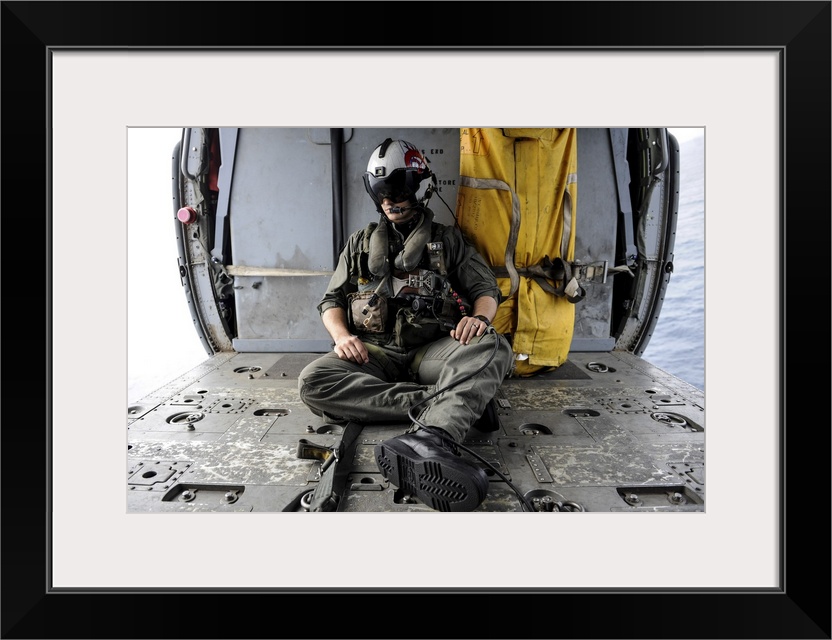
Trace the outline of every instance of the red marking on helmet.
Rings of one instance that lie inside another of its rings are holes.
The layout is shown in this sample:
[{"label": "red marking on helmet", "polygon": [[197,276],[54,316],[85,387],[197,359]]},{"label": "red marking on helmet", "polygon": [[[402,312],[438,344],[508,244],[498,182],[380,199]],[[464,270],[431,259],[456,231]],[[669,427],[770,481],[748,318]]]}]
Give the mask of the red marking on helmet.
[{"label": "red marking on helmet", "polygon": [[421,173],[425,167],[424,159],[420,152],[413,147],[407,147],[404,157],[405,166],[417,169],[417,173]]}]

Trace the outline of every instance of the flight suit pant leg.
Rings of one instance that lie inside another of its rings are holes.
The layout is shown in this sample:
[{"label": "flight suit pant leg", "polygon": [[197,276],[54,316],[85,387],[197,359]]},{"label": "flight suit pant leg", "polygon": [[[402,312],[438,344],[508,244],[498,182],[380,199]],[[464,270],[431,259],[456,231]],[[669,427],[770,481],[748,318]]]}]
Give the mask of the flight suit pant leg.
[{"label": "flight suit pant leg", "polygon": [[437,391],[450,386],[452,387],[426,403],[426,407],[416,414],[420,422],[427,426],[434,426],[445,430],[456,442],[461,442],[474,422],[481,417],[487,405],[495,395],[503,381],[510,372],[513,361],[512,348],[504,337],[492,330],[465,345],[450,337],[442,338],[423,349],[423,353],[416,354],[419,364],[416,373],[418,382],[433,385]]},{"label": "flight suit pant leg", "polygon": [[330,352],[313,361],[302,370],[298,379],[298,386],[301,399],[315,414],[334,421],[381,422],[409,422],[408,412],[411,406],[427,398],[434,389],[433,385],[421,384],[410,381],[397,381],[392,374],[390,363],[382,361],[383,354],[376,354],[374,350],[370,350],[368,363],[362,365],[346,360],[340,359],[336,353]]}]

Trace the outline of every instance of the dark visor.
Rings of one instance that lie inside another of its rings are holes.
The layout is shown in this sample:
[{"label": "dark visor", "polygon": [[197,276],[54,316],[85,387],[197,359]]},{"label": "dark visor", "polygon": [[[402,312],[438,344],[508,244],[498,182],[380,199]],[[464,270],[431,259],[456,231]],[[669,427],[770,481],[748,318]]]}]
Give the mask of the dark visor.
[{"label": "dark visor", "polygon": [[402,202],[408,200],[415,192],[407,171],[402,169],[398,169],[391,174],[383,179],[377,179],[373,177],[369,177],[370,188],[379,202],[386,198],[390,199],[394,202]]}]

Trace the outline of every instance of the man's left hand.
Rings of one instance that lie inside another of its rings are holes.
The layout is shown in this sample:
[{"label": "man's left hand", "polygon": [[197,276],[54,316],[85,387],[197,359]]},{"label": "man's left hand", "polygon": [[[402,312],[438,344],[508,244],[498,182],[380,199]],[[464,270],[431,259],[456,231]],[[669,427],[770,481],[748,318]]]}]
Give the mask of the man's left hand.
[{"label": "man's left hand", "polygon": [[482,336],[486,331],[488,324],[473,316],[463,316],[454,329],[450,331],[450,336],[464,344],[468,345],[475,336]]}]

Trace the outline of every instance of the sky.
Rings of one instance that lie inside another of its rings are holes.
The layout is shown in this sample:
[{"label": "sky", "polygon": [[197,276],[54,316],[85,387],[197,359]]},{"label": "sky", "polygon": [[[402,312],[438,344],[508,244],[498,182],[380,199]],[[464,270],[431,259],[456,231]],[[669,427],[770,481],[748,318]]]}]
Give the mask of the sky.
[{"label": "sky", "polygon": [[[134,128],[128,128],[128,179],[127,268],[128,272],[127,347],[127,400],[128,406],[209,358],[195,330],[179,275],[172,193],[171,160],[172,152],[181,135],[181,128]],[[704,135],[703,128],[670,128],[680,144],[692,138]]]},{"label": "sky", "polygon": [[193,324],[179,275],[172,192],[171,158],[174,147],[181,137],[182,128],[128,128],[128,164],[127,279],[128,289],[127,330],[128,406],[209,358],[199,339]]}]

